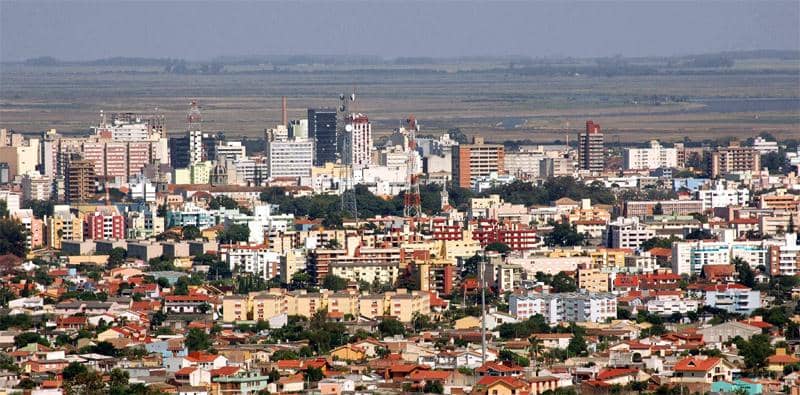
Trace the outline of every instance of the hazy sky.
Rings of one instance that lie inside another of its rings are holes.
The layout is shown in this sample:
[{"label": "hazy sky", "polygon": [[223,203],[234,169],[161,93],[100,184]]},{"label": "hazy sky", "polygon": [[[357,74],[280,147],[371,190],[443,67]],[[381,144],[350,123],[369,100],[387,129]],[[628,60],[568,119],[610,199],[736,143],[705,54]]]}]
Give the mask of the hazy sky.
[{"label": "hazy sky", "polygon": [[659,2],[646,0],[611,2],[442,2],[335,1],[317,2],[158,2],[150,1],[126,2],[16,1],[0,0],[0,60],[11,61],[46,55],[72,61],[117,56],[205,59],[220,55],[273,54],[359,54],[389,57],[406,56],[517,55],[544,56],[675,55],[727,50],[765,49],[800,49],[800,1]]}]

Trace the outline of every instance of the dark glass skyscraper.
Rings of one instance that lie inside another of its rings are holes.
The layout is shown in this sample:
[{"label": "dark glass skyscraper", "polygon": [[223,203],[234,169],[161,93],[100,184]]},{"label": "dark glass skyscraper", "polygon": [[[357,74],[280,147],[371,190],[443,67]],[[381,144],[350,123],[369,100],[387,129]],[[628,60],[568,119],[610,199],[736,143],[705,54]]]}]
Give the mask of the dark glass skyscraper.
[{"label": "dark glass skyscraper", "polygon": [[315,145],[314,162],[314,166],[321,166],[328,162],[335,163],[337,158],[337,130],[336,126],[337,120],[337,112],[332,109],[308,109],[308,128],[309,138],[313,140]]}]

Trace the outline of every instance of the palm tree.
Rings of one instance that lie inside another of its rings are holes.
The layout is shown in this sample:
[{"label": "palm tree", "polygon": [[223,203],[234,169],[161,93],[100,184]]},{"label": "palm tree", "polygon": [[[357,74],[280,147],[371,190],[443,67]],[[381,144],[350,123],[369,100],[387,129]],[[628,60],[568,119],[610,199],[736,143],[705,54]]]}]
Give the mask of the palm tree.
[{"label": "palm tree", "polygon": [[542,342],[539,338],[535,336],[531,336],[529,339],[530,346],[529,347],[529,352],[531,356],[531,360],[534,364],[536,375],[538,376],[539,372],[538,363],[538,357],[542,351],[543,347]]}]

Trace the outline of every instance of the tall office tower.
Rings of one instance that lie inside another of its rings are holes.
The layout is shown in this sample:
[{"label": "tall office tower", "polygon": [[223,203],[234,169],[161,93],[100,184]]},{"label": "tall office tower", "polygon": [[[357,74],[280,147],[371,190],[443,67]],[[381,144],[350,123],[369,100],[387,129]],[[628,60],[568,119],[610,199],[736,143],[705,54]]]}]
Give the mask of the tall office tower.
[{"label": "tall office tower", "polygon": [[66,196],[68,203],[88,202],[94,200],[96,187],[95,164],[92,160],[83,159],[79,156],[73,154],[68,162],[67,167],[66,188],[67,192]]},{"label": "tall office tower", "polygon": [[579,169],[602,172],[605,164],[604,151],[604,137],[599,125],[590,120],[586,122],[586,131],[578,136],[578,153]]},{"label": "tall office tower", "polygon": [[190,105],[189,112],[187,116],[187,130],[189,154],[189,163],[194,164],[203,161],[203,135],[201,129],[201,115],[197,103],[194,99]]},{"label": "tall office tower", "polygon": [[459,187],[466,188],[471,188],[474,180],[479,177],[489,176],[491,173],[504,174],[505,172],[504,160],[505,156],[504,146],[500,144],[485,144],[482,137],[473,137],[473,144],[464,144],[452,147],[453,152],[452,157],[452,171],[453,179]]},{"label": "tall office tower", "polygon": [[342,138],[342,163],[351,165],[355,168],[363,168],[370,165],[372,148],[372,140],[371,125],[367,116],[359,113],[360,114],[351,114],[345,118],[345,129]]},{"label": "tall office tower", "polygon": [[275,140],[267,141],[266,147],[270,178],[281,177],[307,177],[311,175],[311,171],[313,164],[313,141],[302,139],[297,140],[293,139],[291,140]]},{"label": "tall office tower", "polygon": [[328,162],[335,163],[337,159],[337,131],[336,124],[337,114],[336,110],[330,109],[308,109],[308,128],[309,138],[315,143],[314,166],[321,166]]}]

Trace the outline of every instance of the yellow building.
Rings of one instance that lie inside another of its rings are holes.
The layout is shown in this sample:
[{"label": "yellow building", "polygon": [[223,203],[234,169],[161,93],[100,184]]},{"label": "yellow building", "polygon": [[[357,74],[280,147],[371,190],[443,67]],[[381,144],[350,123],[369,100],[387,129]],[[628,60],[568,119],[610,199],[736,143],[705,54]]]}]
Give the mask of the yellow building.
[{"label": "yellow building", "polygon": [[186,168],[177,168],[173,170],[172,179],[172,183],[181,185],[190,184],[192,179],[190,169]]},{"label": "yellow building", "polygon": [[402,322],[411,322],[413,318],[416,314],[423,315],[429,315],[431,311],[430,308],[430,294],[426,292],[414,291],[407,293],[405,289],[398,289],[396,293],[391,292],[387,292],[386,296],[388,300],[388,305],[389,315]]},{"label": "yellow building", "polygon": [[477,317],[473,316],[466,316],[455,321],[454,325],[454,329],[459,330],[477,328],[481,327],[481,319]]},{"label": "yellow building", "polygon": [[329,312],[336,312],[341,313],[344,315],[348,315],[357,316],[359,312],[359,302],[358,294],[343,292],[329,294],[327,306]]},{"label": "yellow building", "polygon": [[191,165],[189,169],[190,171],[191,184],[210,184],[210,178],[213,167],[212,162],[207,161],[196,163]]},{"label": "yellow building", "polygon": [[48,217],[45,225],[46,229],[46,244],[53,249],[61,249],[61,244],[62,240],[66,240],[83,241],[83,219],[81,214],[77,216],[69,214],[67,207],[67,212],[62,215],[56,215]]},{"label": "yellow building", "polygon": [[223,321],[228,322],[245,321],[249,320],[249,314],[251,310],[249,299],[247,296],[236,295],[224,297],[222,304],[223,312]]},{"label": "yellow building", "polygon": [[577,284],[578,288],[590,292],[609,292],[609,278],[608,274],[597,269],[578,269],[577,274]]},{"label": "yellow building", "polygon": [[778,372],[782,374],[784,370],[784,367],[800,363],[800,359],[792,355],[787,354],[785,348],[778,348],[775,350],[775,354],[767,358],[768,367],[767,368],[769,371]]},{"label": "yellow building", "polygon": [[364,350],[358,347],[348,344],[336,348],[330,351],[330,355],[332,359],[346,361],[355,362],[364,360],[366,358],[366,354]]},{"label": "yellow building", "polygon": [[625,268],[625,260],[626,250],[622,249],[601,248],[591,252],[589,254],[592,259],[593,267],[602,268]]},{"label": "yellow building", "polygon": [[270,318],[283,313],[286,313],[287,309],[287,300],[283,295],[269,294],[259,294],[252,299],[253,319],[259,321],[266,321]]}]

